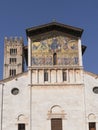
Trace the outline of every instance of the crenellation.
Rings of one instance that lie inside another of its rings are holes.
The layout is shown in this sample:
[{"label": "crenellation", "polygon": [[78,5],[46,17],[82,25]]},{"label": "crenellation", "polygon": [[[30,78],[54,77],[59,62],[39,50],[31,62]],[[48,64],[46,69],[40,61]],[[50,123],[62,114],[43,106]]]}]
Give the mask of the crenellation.
[{"label": "crenellation", "polygon": [[23,44],[23,38],[21,37],[16,37],[18,36],[14,37],[6,37],[4,38],[4,42],[7,44],[12,44],[12,45],[17,43],[17,46],[19,44]]}]

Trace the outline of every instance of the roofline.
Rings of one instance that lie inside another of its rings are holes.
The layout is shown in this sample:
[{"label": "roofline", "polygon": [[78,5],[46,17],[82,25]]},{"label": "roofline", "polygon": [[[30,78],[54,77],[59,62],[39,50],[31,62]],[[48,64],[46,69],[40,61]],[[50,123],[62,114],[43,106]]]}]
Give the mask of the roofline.
[{"label": "roofline", "polygon": [[27,36],[33,36],[41,33],[50,31],[51,30],[64,31],[62,32],[66,31],[67,33],[70,32],[74,35],[78,36],[76,37],[81,37],[82,34],[84,30],[83,29],[71,26],[56,22],[53,22],[49,23],[41,25],[36,26],[29,28],[26,29],[26,32]]},{"label": "roofline", "polygon": [[[14,79],[16,79],[23,75],[25,75],[29,72],[27,71],[16,75],[12,77],[7,78],[2,80],[0,80],[0,84],[2,84],[6,82],[10,81]],[[93,72],[89,72],[85,70],[84,69],[84,73],[89,75],[97,79],[98,78],[98,74],[92,73]]]},{"label": "roofline", "polygon": [[90,72],[84,70],[85,73],[91,76],[92,76],[97,79],[98,78],[98,74],[97,74]]},{"label": "roofline", "polygon": [[10,81],[14,79],[16,79],[23,75],[25,75],[29,72],[27,71],[25,72],[24,72],[17,74],[14,76],[10,77],[0,80],[0,84],[3,83]]},{"label": "roofline", "polygon": [[82,49],[82,56],[84,54],[87,48],[87,46],[83,45],[81,45]]}]

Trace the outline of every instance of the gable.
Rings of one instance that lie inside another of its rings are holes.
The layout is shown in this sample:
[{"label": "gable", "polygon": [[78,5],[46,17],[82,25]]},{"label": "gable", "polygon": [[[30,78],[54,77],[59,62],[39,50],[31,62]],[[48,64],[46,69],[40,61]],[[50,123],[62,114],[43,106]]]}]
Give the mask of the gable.
[{"label": "gable", "polygon": [[51,22],[51,23],[46,24],[35,27],[30,28],[26,29],[27,37],[30,37],[40,34],[53,31],[59,31],[64,33],[69,34],[76,37],[81,37],[83,30],[83,29],[78,28],[63,24],[55,22]]},{"label": "gable", "polygon": [[54,65],[69,65],[73,66],[74,65],[79,66],[80,64],[80,55],[78,55],[82,52],[83,54],[85,47],[84,50],[82,46],[82,50],[79,54],[80,49],[81,51],[81,46],[79,45],[79,41],[81,37],[83,30],[83,29],[78,28],[63,24],[55,22],[51,22],[53,23],[50,23],[42,25],[39,26],[26,29],[26,31],[28,39],[30,39],[30,46],[32,47],[30,52],[31,56],[31,66],[40,66]]}]

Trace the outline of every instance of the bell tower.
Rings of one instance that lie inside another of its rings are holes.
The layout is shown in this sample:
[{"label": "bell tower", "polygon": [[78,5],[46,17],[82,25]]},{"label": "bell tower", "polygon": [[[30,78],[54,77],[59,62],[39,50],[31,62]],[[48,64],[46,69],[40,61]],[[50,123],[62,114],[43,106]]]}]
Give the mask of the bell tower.
[{"label": "bell tower", "polygon": [[22,73],[24,69],[23,64],[23,39],[21,37],[19,38],[16,37],[12,38],[13,37],[9,38],[5,37],[4,44],[4,72],[3,77],[4,79],[10,77],[14,76],[19,73]]}]

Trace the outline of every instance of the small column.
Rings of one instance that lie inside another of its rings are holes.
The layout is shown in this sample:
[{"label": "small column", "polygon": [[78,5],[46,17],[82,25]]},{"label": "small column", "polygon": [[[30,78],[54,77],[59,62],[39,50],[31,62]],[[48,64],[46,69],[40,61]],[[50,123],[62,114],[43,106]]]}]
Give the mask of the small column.
[{"label": "small column", "polygon": [[68,71],[68,81],[70,84],[70,70],[68,69],[67,73]]},{"label": "small column", "polygon": [[31,46],[31,40],[29,36],[28,39],[28,73],[29,83],[28,83],[30,86],[30,100],[29,98],[30,102],[29,101],[30,105],[30,130],[32,130],[32,69],[30,68],[32,64],[31,63],[31,49],[32,51]]},{"label": "small column", "polygon": [[79,66],[82,66],[83,65],[82,60],[82,54],[81,43],[81,39],[78,39],[78,43],[79,53]]},{"label": "small column", "polygon": [[55,70],[56,72],[56,84],[57,82],[57,69]]},{"label": "small column", "polygon": [[28,67],[32,66],[31,65],[31,50],[32,52],[31,45],[31,40],[28,36]]},{"label": "small column", "polygon": [[75,83],[75,72],[73,68],[73,83]]},{"label": "small column", "polygon": [[38,69],[35,70],[36,76],[35,81],[36,79],[35,83],[38,83]]},{"label": "small column", "polygon": [[32,70],[30,69],[31,65],[31,40],[28,36],[28,63],[29,75],[29,83],[31,86],[32,82]]},{"label": "small column", "polygon": [[50,69],[48,69],[48,83],[50,83]]},{"label": "small column", "polygon": [[51,84],[51,68],[49,71],[50,75],[49,73],[50,77],[49,83],[50,82]]},{"label": "small column", "polygon": [[96,130],[98,130],[98,122],[96,122]]},{"label": "small column", "polygon": [[61,71],[62,74],[62,84],[64,82],[63,79],[63,69],[61,70],[62,72]]},{"label": "small column", "polygon": [[76,83],[76,69],[74,69],[74,80]]},{"label": "small column", "polygon": [[39,83],[39,70],[37,70],[37,83]]}]

